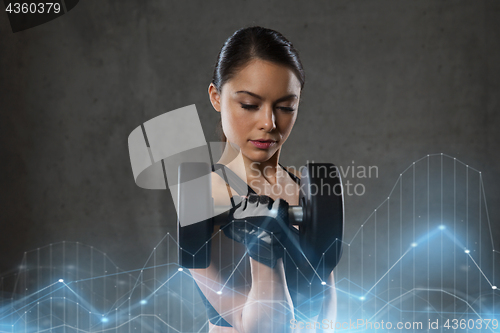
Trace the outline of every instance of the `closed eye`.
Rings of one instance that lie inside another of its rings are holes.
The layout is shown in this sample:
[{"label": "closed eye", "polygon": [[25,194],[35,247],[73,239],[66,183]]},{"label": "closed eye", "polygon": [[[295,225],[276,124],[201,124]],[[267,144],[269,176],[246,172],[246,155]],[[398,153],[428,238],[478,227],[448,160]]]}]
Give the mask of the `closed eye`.
[{"label": "closed eye", "polygon": [[253,105],[240,103],[242,108],[245,109],[250,110],[254,110],[258,109],[258,106],[257,105]]},{"label": "closed eye", "polygon": [[277,108],[285,112],[291,112],[295,111],[295,109],[291,107],[279,107]]}]

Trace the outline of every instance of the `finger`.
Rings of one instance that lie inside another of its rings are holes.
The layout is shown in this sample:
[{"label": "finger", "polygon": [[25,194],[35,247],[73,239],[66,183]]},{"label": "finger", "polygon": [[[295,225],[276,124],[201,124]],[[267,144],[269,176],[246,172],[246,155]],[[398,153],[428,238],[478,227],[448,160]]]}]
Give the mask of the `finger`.
[{"label": "finger", "polygon": [[269,196],[264,195],[260,195],[262,196],[259,196],[259,204],[262,205],[266,205],[268,206],[272,200]]},{"label": "finger", "polygon": [[248,202],[251,204],[254,204],[259,202],[259,196],[255,194],[250,194],[248,198]]},{"label": "finger", "polygon": [[280,198],[274,202],[273,207],[278,207],[284,209],[288,209],[289,207],[289,203],[285,200],[281,198]]}]

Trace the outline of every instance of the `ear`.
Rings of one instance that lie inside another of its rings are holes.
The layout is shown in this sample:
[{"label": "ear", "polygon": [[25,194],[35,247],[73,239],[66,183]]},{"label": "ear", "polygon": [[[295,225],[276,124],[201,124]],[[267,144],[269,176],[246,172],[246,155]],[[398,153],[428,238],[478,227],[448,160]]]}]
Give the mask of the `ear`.
[{"label": "ear", "polygon": [[219,112],[221,111],[220,102],[220,94],[217,89],[213,83],[211,83],[208,89],[209,96],[211,103],[216,111]]}]

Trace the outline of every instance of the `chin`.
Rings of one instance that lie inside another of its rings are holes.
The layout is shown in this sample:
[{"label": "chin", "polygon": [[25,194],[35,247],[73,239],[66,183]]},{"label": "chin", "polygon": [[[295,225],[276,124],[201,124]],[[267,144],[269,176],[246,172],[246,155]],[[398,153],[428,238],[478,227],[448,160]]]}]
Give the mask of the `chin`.
[{"label": "chin", "polygon": [[252,152],[245,154],[244,154],[247,158],[253,162],[257,162],[260,163],[268,161],[276,152],[274,151],[273,153],[265,152]]}]

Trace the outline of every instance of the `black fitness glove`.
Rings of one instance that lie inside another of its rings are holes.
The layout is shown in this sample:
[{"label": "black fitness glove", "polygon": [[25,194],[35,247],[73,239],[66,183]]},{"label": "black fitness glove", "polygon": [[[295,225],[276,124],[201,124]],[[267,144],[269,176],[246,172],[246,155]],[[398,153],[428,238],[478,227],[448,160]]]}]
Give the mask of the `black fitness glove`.
[{"label": "black fitness glove", "polygon": [[251,258],[272,268],[274,268],[279,258],[283,257],[284,250],[282,245],[286,230],[288,229],[288,203],[282,199],[275,201],[267,196],[260,196],[253,194],[232,209],[230,213],[229,222],[223,229],[225,235],[230,238],[245,245]]}]

